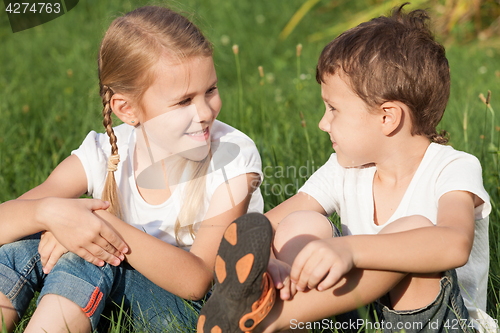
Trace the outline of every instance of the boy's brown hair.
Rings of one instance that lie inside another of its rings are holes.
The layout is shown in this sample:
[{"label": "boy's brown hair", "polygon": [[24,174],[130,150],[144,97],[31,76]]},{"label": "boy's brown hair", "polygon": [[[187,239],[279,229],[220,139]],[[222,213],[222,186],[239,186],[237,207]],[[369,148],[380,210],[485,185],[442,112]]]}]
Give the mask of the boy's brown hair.
[{"label": "boy's brown hair", "polygon": [[412,122],[412,135],[426,135],[431,141],[443,144],[447,143],[446,132],[437,133],[436,128],[443,115],[449,97],[450,87],[450,73],[444,47],[435,41],[427,25],[428,15],[424,10],[415,10],[408,13],[402,12],[406,4],[394,9],[390,17],[379,17],[344,32],[325,47],[320,56],[316,73],[318,83],[324,82],[325,75],[333,75],[339,70],[344,72],[352,89],[369,107],[376,107],[388,101],[399,101],[410,107]]}]

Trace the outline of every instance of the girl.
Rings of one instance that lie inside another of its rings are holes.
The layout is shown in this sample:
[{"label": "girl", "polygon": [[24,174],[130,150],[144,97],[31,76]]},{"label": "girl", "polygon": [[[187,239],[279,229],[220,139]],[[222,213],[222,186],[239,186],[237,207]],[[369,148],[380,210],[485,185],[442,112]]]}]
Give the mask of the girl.
[{"label": "girl", "polygon": [[[132,319],[146,331],[194,325],[200,302],[211,286],[216,251],[225,228],[233,220],[248,211],[263,211],[263,201],[258,187],[262,178],[260,157],[252,140],[232,127],[215,120],[221,107],[211,45],[189,20],[167,8],[143,7],[118,18],[111,24],[101,44],[98,60],[100,92],[103,103],[104,126],[108,135],[90,132],[80,147],[59,165],[45,182],[16,199],[0,205],[0,244],[5,244],[0,249],[0,306],[2,317],[9,331],[23,314],[36,290],[40,290],[37,308],[25,332],[88,332],[96,328],[106,304],[113,302],[130,307]],[[113,128],[111,120],[112,112],[125,124]],[[78,199],[86,192],[95,199]]]}]

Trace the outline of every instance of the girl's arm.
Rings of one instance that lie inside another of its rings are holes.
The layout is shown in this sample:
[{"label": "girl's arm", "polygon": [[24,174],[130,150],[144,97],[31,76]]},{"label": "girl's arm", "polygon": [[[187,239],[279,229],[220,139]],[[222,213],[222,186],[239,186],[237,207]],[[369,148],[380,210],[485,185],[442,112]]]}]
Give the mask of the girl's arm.
[{"label": "girl's arm", "polygon": [[[72,156],[61,162],[51,174],[43,183],[20,196],[19,198],[5,202],[0,205],[0,227],[2,231],[0,234],[0,244],[6,244],[35,233],[49,229],[47,223],[52,222],[43,220],[42,216],[45,215],[44,209],[53,202],[46,200],[47,197],[70,197],[77,198],[85,192],[82,188],[82,183],[86,185],[86,178],[82,179],[78,167],[79,161]],[[73,175],[69,173],[71,169],[75,170]]]},{"label": "girl's arm", "polygon": [[[444,194],[439,201],[437,221],[436,226],[423,227],[401,232],[373,235],[358,235],[311,242],[297,256],[291,270],[291,279],[296,283],[299,290],[303,290],[307,287],[316,287],[321,280],[320,289],[326,289],[333,285],[354,266],[363,269],[420,273],[435,273],[462,266],[467,262],[471,251],[474,237],[475,217],[474,219],[475,196],[469,192],[461,191],[454,191]],[[417,215],[403,218],[392,223],[411,223],[425,218]]]},{"label": "girl's arm", "polygon": [[93,199],[76,199],[87,191],[87,181],[84,169],[78,157],[71,155],[58,165],[47,179],[42,184],[27,192],[17,199],[0,204],[0,244],[5,244],[42,231],[50,231],[63,246],[86,260],[95,264],[100,264],[103,260],[115,265],[121,251],[125,251],[126,245],[114,231],[100,219],[91,213],[96,210],[106,209],[109,205],[101,200]]},{"label": "girl's arm", "polygon": [[[216,253],[226,227],[235,219],[247,212],[251,196],[255,189],[256,180],[260,177],[253,173],[243,175],[230,179],[227,184],[220,185],[216,190],[211,200],[206,219],[202,223],[189,253],[175,246],[166,243],[134,227],[127,224],[105,211],[94,212],[113,226],[127,243],[130,250],[125,256],[129,263],[151,281],[166,290],[186,299],[197,300],[203,297],[211,286]],[[238,203],[233,207],[231,201]],[[232,191],[226,190],[228,185]]]}]

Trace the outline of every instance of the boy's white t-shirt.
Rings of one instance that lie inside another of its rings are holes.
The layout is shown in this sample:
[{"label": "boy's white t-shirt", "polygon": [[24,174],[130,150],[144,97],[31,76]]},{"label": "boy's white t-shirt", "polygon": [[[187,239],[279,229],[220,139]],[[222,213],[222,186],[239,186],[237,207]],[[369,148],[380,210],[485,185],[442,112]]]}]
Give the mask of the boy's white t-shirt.
[{"label": "boy's white t-shirt", "polygon": [[[145,232],[170,244],[177,246],[174,229],[175,223],[182,205],[183,191],[185,183],[179,184],[172,193],[170,199],[159,205],[151,205],[144,200],[137,189],[133,166],[137,130],[128,124],[122,124],[114,128],[114,132],[117,137],[118,152],[120,156],[120,161],[115,176],[124,215],[124,220],[128,223]],[[205,202],[193,225],[196,232],[206,213],[214,191],[228,180],[237,176],[248,173],[258,173],[263,180],[260,156],[254,142],[242,132],[226,124],[216,120],[211,129],[211,144],[213,153],[211,163],[207,173]],[[86,173],[88,186],[87,194],[95,198],[101,198],[107,173],[107,162],[111,152],[108,134],[91,131],[78,149],[71,152],[80,159]],[[263,198],[258,187],[252,194],[247,212],[263,212]],[[188,250],[194,241],[188,232],[183,232],[179,237]],[[215,146],[224,148],[215,150]]]},{"label": "boy's white t-shirt", "polygon": [[312,175],[299,191],[308,194],[318,201],[329,216],[335,212],[340,216],[343,235],[376,234],[385,226],[402,217],[414,215],[423,215],[432,222],[436,225],[439,199],[445,193],[458,190],[471,192],[479,197],[484,203],[475,208],[475,234],[473,246],[467,265],[456,269],[463,299],[471,317],[481,322],[486,321],[480,316],[485,315],[489,264],[488,218],[491,208],[489,197],[483,186],[481,165],[475,156],[448,147],[431,142],[396,211],[384,225],[379,226],[374,223],[373,181],[376,167],[345,168],[339,165],[336,154],[332,154],[328,161]]}]

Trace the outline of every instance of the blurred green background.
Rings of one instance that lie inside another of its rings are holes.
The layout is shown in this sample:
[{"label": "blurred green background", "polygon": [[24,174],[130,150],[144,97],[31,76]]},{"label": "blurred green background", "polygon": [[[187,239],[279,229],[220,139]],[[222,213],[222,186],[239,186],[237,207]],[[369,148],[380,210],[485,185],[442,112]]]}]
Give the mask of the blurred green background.
[{"label": "blurred green background", "polygon": [[[0,202],[12,199],[42,182],[58,163],[78,147],[89,130],[103,131],[101,113],[102,106],[98,93],[96,56],[101,38],[111,21],[116,17],[142,5],[158,4],[171,7],[183,12],[197,24],[214,45],[214,56],[223,106],[219,119],[241,130],[254,139],[260,151],[266,176],[262,188],[267,210],[294,194],[309,176],[327,160],[332,151],[329,136],[316,127],[324,111],[319,85],[315,82],[315,66],[322,48],[340,32],[370,18],[388,13],[391,8],[403,2],[368,0],[209,0],[159,1],[81,0],[73,10],[51,22],[13,34],[4,7],[0,5],[0,109]],[[450,133],[450,142],[455,148],[477,155],[483,165],[485,186],[491,196],[493,208],[490,220],[490,243],[491,263],[488,311],[494,318],[500,318],[499,299],[500,274],[499,169],[500,125],[497,112],[500,108],[500,0],[447,0],[431,1],[415,0],[407,9],[422,8],[430,10],[437,39],[446,46],[451,69],[452,87],[449,105],[440,127]],[[491,90],[490,104],[486,105],[479,97],[481,93],[486,97]],[[236,56],[232,49],[236,43],[239,51]],[[301,44],[301,54],[297,55],[297,44]]]}]

